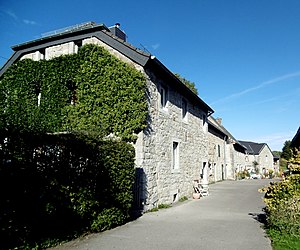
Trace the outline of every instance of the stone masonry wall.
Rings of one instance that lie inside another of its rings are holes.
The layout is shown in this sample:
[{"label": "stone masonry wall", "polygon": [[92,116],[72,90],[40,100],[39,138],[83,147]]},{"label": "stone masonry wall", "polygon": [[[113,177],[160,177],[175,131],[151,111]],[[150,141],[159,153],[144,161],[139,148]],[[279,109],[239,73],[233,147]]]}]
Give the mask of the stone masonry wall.
[{"label": "stone masonry wall", "polygon": [[[145,129],[144,133],[140,133],[136,146],[137,152],[137,166],[143,168],[147,177],[144,184],[146,192],[144,203],[146,210],[163,203],[172,203],[184,196],[190,197],[193,191],[193,180],[200,178],[200,173],[204,162],[207,162],[207,145],[208,141],[207,136],[207,123],[203,124],[203,112],[197,107],[192,105],[187,100],[188,113],[185,119],[182,118],[182,95],[174,90],[151,72],[147,72],[148,77],[149,105],[149,126]],[[161,86],[165,86],[168,90],[168,101],[165,109],[160,107],[160,97],[159,90]],[[173,142],[178,143],[179,153],[179,168],[174,170],[172,164],[173,160]]]},{"label": "stone masonry wall", "polygon": [[[210,168],[209,179],[210,182],[216,182],[221,180],[226,177],[225,176],[225,162],[226,156],[224,150],[225,150],[224,145],[224,140],[217,136],[211,133],[209,133],[209,157],[208,159]],[[220,156],[219,153],[219,149],[220,151]],[[223,175],[222,177],[222,173],[223,171]]]},{"label": "stone masonry wall", "polygon": [[258,157],[258,161],[259,165],[260,173],[264,173],[264,170],[268,171],[268,170],[272,169],[272,170],[274,169],[273,162],[273,155],[272,153],[267,146],[264,146],[260,153]]}]

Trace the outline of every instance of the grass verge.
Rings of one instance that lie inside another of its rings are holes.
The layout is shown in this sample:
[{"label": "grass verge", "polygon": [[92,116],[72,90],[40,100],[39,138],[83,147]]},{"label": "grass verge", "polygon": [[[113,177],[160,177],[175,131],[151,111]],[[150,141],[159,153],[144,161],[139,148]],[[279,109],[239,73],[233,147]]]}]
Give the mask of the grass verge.
[{"label": "grass verge", "polygon": [[296,250],[300,249],[300,237],[292,236],[294,235],[285,234],[273,229],[268,229],[267,232],[268,236],[270,237],[272,242],[272,246],[273,250]]}]

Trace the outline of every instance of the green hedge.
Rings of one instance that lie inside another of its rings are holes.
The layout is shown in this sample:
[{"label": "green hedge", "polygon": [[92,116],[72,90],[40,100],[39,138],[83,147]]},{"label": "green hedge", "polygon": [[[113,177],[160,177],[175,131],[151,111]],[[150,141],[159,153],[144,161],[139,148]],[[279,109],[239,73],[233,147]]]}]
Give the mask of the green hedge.
[{"label": "green hedge", "polygon": [[[134,178],[134,147],[127,142],[134,142],[137,134],[146,127],[147,107],[145,91],[146,83],[145,77],[132,66],[121,61],[99,46],[93,45],[85,45],[75,54],[58,57],[51,60],[34,61],[27,59],[19,61],[11,66],[0,79],[0,227],[1,249],[45,240],[65,237],[86,231],[101,231],[123,223],[128,219],[133,198],[132,189]],[[120,140],[110,141],[105,139],[113,135]],[[38,106],[38,93],[41,93],[41,102]]]},{"label": "green hedge", "polygon": [[0,223],[1,227],[0,236],[2,249],[6,247],[13,247],[27,243],[32,243],[48,238],[63,238],[84,231],[101,231],[123,223],[129,218],[133,195],[132,189],[135,175],[134,162],[134,149],[132,145],[121,141],[86,140],[86,133],[82,138],[82,134],[54,135],[12,134],[6,135],[5,143],[1,143],[1,149],[0,186]]}]

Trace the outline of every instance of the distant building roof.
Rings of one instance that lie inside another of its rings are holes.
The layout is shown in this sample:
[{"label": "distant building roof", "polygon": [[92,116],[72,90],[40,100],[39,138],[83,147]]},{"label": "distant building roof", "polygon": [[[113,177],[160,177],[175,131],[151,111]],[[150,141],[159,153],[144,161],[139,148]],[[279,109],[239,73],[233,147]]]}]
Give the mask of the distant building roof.
[{"label": "distant building roof", "polygon": [[242,144],[247,148],[247,152],[250,154],[257,155],[259,155],[264,146],[269,146],[265,143],[258,143],[247,141],[238,141]]},{"label": "distant building roof", "polygon": [[233,137],[231,133],[221,124],[222,119],[219,118],[215,119],[214,117],[210,116],[208,119],[208,127],[209,131],[216,135],[215,133],[217,132],[219,137],[222,136],[223,138],[226,137],[226,140],[234,144],[239,150],[244,152],[247,148],[243,145],[237,140]]}]

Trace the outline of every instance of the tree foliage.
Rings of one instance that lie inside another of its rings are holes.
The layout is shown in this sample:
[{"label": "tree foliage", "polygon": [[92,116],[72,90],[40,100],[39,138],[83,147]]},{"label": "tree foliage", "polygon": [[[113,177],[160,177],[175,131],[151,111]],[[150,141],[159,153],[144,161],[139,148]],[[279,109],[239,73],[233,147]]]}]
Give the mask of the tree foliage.
[{"label": "tree foliage", "polygon": [[273,155],[279,157],[280,157],[282,152],[280,151],[272,151]]},{"label": "tree foliage", "polygon": [[291,142],[292,141],[288,140],[287,141],[286,140],[282,149],[281,157],[287,160],[289,160],[292,156],[291,146]]},{"label": "tree foliage", "polygon": [[174,75],[183,83],[188,87],[197,95],[198,95],[198,91],[195,85],[195,83],[188,80],[180,75],[181,74],[175,73]]}]

